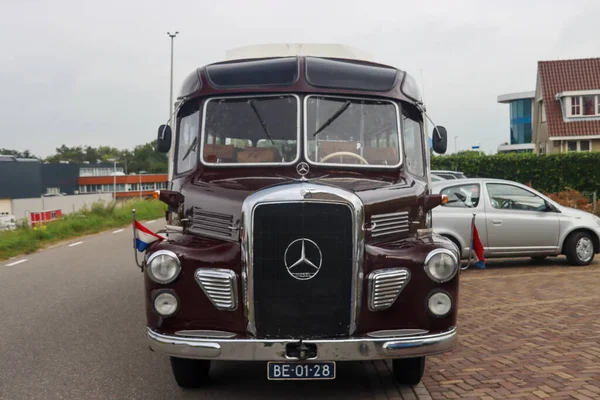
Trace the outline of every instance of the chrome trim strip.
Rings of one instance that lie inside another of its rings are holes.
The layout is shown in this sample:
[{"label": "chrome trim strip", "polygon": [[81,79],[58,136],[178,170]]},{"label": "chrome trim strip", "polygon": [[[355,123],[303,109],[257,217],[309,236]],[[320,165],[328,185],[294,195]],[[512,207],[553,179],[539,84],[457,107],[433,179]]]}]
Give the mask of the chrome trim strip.
[{"label": "chrome trim strip", "polygon": [[371,332],[367,333],[367,336],[376,338],[389,337],[398,337],[405,336],[424,335],[429,333],[429,330],[417,329],[396,329],[394,330],[383,330]]},{"label": "chrome trim strip", "polygon": [[[455,326],[450,329],[439,333],[421,335],[417,334],[403,337],[385,337],[375,338],[362,336],[343,339],[302,340],[305,343],[317,345],[317,357],[312,360],[343,361],[376,360],[381,359],[419,357],[443,353],[453,349],[457,342],[457,330]],[[162,334],[147,328],[147,336],[151,349],[170,356],[195,359],[208,359],[250,361],[272,361],[298,360],[286,356],[286,345],[290,343],[298,343],[300,340],[290,339],[207,339],[175,336]]]},{"label": "chrome trim strip", "polygon": [[[395,102],[388,99],[381,98],[348,96],[327,94],[309,94],[304,97],[303,106],[303,153],[304,157],[309,164],[313,166],[329,166],[346,168],[350,169],[355,168],[388,169],[395,169],[401,166],[404,160],[403,138],[400,117],[401,111],[399,105]],[[395,107],[396,111],[396,118],[398,137],[398,148],[399,162],[394,165],[368,164],[370,165],[358,164],[324,163],[321,163],[315,160],[311,160],[308,155],[308,130],[307,121],[308,117],[307,106],[308,99],[312,97],[333,98],[351,100],[362,100],[389,103]]]},{"label": "chrome trim strip", "polygon": [[[260,166],[279,166],[292,165],[298,162],[301,156],[301,125],[302,103],[299,95],[292,93],[281,93],[279,94],[273,94],[259,95],[253,94],[249,95],[229,96],[221,96],[208,98],[203,104],[200,137],[200,162],[204,165],[212,167],[237,167]],[[206,115],[207,106],[210,101],[224,99],[237,99],[268,98],[272,98],[285,97],[290,96],[296,98],[297,104],[297,133],[296,137],[297,143],[297,147],[296,156],[293,161],[289,162],[261,163],[208,163],[203,159],[205,139]]]},{"label": "chrome trim strip", "polygon": [[408,216],[408,212],[404,211],[400,211],[400,212],[389,213],[372,215],[372,219],[396,219],[401,217],[403,218],[407,218]]},{"label": "chrome trim strip", "polygon": [[233,338],[238,334],[224,331],[212,330],[181,330],[175,332],[175,335],[180,336],[187,337],[210,338]]},{"label": "chrome trim strip", "polygon": [[194,272],[194,277],[197,283],[210,301],[218,310],[231,311],[235,311],[238,306],[237,276],[235,272],[227,269],[209,268],[199,268]]},{"label": "chrome trim strip", "polygon": [[253,277],[253,213],[256,206],[267,203],[296,202],[324,202],[342,204],[350,206],[353,217],[353,266],[352,276],[353,282],[352,293],[350,301],[351,307],[350,335],[356,331],[357,322],[362,296],[364,245],[364,207],[359,197],[348,191],[337,187],[319,183],[303,182],[295,182],[273,186],[257,192],[247,197],[242,206],[241,250],[242,256],[242,285],[244,298],[245,312],[247,320],[247,332],[252,335],[256,335],[254,308]]}]

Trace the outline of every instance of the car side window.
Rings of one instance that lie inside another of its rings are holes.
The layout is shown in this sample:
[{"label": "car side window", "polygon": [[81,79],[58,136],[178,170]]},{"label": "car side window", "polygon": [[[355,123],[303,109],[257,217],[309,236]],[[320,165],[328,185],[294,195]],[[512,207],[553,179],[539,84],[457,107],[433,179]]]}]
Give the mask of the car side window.
[{"label": "car side window", "polygon": [[479,184],[464,184],[462,185],[458,185],[445,188],[441,190],[440,194],[448,196],[448,202],[441,204],[445,207],[462,208],[473,208],[478,206],[480,197],[480,188]]},{"label": "car side window", "polygon": [[535,211],[544,211],[546,208],[546,202],[541,198],[532,192],[516,186],[505,184],[487,183],[487,189],[489,194],[490,202],[493,208],[500,209],[516,210]]}]

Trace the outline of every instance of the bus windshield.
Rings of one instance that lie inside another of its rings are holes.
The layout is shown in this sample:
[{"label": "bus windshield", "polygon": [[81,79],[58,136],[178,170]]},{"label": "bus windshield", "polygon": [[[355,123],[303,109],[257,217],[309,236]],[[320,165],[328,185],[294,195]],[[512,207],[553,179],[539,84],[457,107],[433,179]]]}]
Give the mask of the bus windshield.
[{"label": "bus windshield", "polygon": [[279,95],[277,96],[256,96],[240,98],[219,98],[209,99],[205,105],[205,118],[202,134],[203,142],[202,147],[202,159],[205,164],[291,164],[299,158],[298,144],[299,130],[299,101],[296,95]]},{"label": "bus windshield", "polygon": [[398,107],[393,103],[388,101],[353,99],[324,96],[309,96],[306,100],[305,132],[307,145],[306,154],[309,161],[316,163],[332,165],[356,165],[397,166],[400,162],[398,115]]}]

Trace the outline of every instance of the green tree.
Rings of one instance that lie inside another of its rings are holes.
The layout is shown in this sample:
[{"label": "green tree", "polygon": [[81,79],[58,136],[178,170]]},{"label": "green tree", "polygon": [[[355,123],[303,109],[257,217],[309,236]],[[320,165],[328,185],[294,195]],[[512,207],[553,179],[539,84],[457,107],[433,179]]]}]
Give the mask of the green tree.
[{"label": "green tree", "polygon": [[0,155],[11,155],[20,158],[32,158],[37,159],[38,157],[34,155],[29,151],[31,150],[26,150],[22,152],[17,150],[10,149],[0,148]]}]

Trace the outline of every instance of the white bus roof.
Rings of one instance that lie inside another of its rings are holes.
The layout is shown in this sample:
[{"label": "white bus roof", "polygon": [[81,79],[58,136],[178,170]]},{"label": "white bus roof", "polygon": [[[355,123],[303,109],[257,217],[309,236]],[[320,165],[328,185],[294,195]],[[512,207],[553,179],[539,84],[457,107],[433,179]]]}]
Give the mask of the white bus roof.
[{"label": "white bus roof", "polygon": [[374,62],[373,55],[360,49],[349,46],[338,44],[321,44],[286,43],[282,44],[262,44],[240,47],[226,51],[226,60],[278,57],[301,56],[329,57],[336,58],[353,59]]}]

